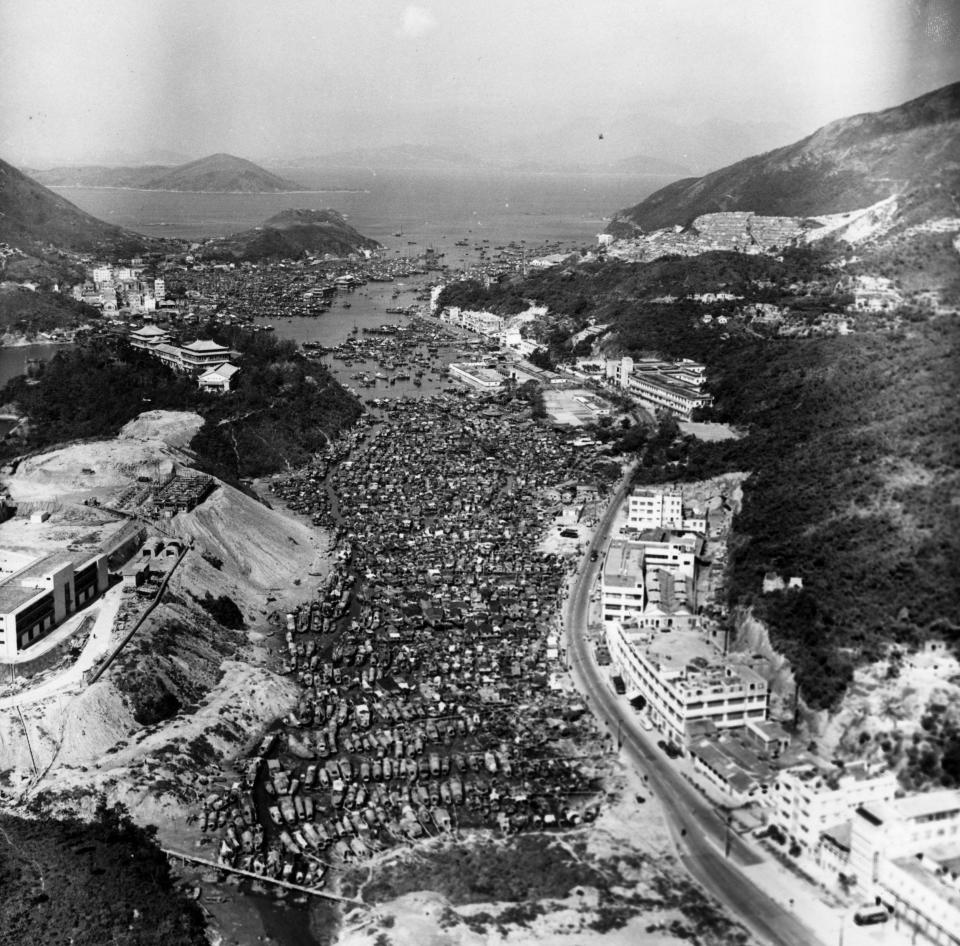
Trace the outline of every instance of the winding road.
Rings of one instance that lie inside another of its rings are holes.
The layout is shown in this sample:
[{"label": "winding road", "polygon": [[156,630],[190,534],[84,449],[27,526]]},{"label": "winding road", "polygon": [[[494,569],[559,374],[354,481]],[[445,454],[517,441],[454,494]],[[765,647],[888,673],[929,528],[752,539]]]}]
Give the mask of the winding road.
[{"label": "winding road", "polygon": [[[564,614],[569,665],[575,682],[588,699],[596,716],[618,734],[623,752],[638,772],[646,776],[647,784],[660,800],[684,866],[699,883],[722,902],[762,941],[780,946],[815,946],[823,941],[792,912],[784,908],[744,874],[740,867],[760,864],[763,860],[732,830],[727,836],[727,827],[721,815],[681,775],[654,741],[654,733],[646,734],[625,701],[613,695],[593,657],[586,637],[590,589],[602,564],[602,558],[592,563],[587,555],[574,578]],[[629,486],[624,481],[599,522],[589,551],[602,551]],[[725,844],[729,844],[729,857],[725,856]]]}]

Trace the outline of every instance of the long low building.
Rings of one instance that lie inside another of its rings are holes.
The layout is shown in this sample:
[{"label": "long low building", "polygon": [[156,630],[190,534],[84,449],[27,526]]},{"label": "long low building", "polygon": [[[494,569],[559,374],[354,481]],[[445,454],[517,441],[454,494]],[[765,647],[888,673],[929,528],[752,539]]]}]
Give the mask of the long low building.
[{"label": "long low building", "polygon": [[481,362],[462,362],[460,363],[451,363],[448,367],[449,374],[453,379],[483,390],[497,390],[504,384],[504,376],[497,370]]},{"label": "long low building", "polygon": [[617,359],[608,359],[604,365],[604,373],[608,382],[626,390],[641,402],[654,409],[664,409],[684,420],[689,420],[696,409],[709,406],[713,403],[712,395],[702,392],[701,388],[705,382],[705,366],[688,359],[671,362],[654,359],[634,359],[627,356]]},{"label": "long low building", "polygon": [[48,634],[68,616],[101,594],[108,586],[107,555],[103,552],[78,556],[63,552],[55,552],[38,559],[0,552],[0,658],[13,659]]}]

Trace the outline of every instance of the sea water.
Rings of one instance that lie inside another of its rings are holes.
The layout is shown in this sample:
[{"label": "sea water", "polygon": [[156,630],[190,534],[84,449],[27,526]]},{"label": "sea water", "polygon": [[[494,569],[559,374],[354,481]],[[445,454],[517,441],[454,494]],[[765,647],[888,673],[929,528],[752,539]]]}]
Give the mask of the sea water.
[{"label": "sea water", "polygon": [[477,241],[487,237],[492,243],[561,241],[596,246],[596,235],[618,209],[633,205],[672,179],[654,175],[508,172],[491,170],[393,171],[354,169],[327,172],[289,167],[283,175],[316,190],[274,194],[183,193],[126,189],[70,187],[53,189],[96,217],[150,236],[168,236],[196,240],[223,236],[260,225],[273,215],[287,208],[338,209],[353,227],[389,247],[406,249],[411,241],[420,249],[466,237]]}]

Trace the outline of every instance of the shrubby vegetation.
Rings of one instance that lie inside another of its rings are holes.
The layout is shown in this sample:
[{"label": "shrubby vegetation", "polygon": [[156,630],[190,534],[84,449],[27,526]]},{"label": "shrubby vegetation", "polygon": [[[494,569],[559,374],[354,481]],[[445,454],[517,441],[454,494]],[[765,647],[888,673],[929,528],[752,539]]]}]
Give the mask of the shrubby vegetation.
[{"label": "shrubby vegetation", "polygon": [[198,907],[175,890],[166,857],[156,844],[156,828],[141,828],[132,822],[122,805],[108,807],[102,799],[93,822],[60,821],[45,817],[29,821],[0,813],[0,826],[5,842],[0,850],[0,939],[5,943],[28,943],[44,946],[116,944],[122,946],[199,946],[206,943],[203,917]]},{"label": "shrubby vegetation", "polygon": [[0,393],[0,403],[16,403],[30,418],[31,432],[25,444],[10,442],[0,445],[5,456],[77,439],[110,436],[143,411],[162,408],[193,410],[201,399],[194,380],[175,374],[156,359],[119,341],[103,340],[62,349],[46,364],[38,383],[31,383],[24,377],[13,378]]},{"label": "shrubby vegetation", "polygon": [[907,762],[904,776],[912,786],[920,789],[930,787],[960,788],[960,714],[955,706],[949,706],[941,702],[930,702],[921,719],[921,731],[914,734],[912,741],[905,750]]},{"label": "shrubby vegetation", "polygon": [[245,622],[241,610],[232,598],[226,595],[221,595],[214,598],[208,591],[202,599],[196,599],[201,606],[220,624],[231,629],[238,630],[245,628]]},{"label": "shrubby vegetation", "polygon": [[55,293],[16,287],[0,289],[0,332],[28,336],[58,328],[75,328],[82,324],[99,321],[101,317],[99,311],[92,307],[67,296]]}]

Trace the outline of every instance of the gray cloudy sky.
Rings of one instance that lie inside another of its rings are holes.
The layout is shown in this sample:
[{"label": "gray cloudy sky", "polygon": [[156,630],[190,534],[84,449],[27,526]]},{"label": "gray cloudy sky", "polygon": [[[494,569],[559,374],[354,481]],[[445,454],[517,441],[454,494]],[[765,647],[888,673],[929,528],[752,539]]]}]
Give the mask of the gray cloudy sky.
[{"label": "gray cloudy sky", "polygon": [[99,154],[167,149],[193,156],[222,150],[254,158],[303,155],[405,142],[496,151],[497,143],[587,119],[599,128],[631,115],[647,114],[682,123],[712,118],[781,123],[805,133],[834,118],[892,105],[960,78],[958,18],[954,0],[540,0],[263,0],[0,0],[0,157],[37,165],[87,159]]}]

